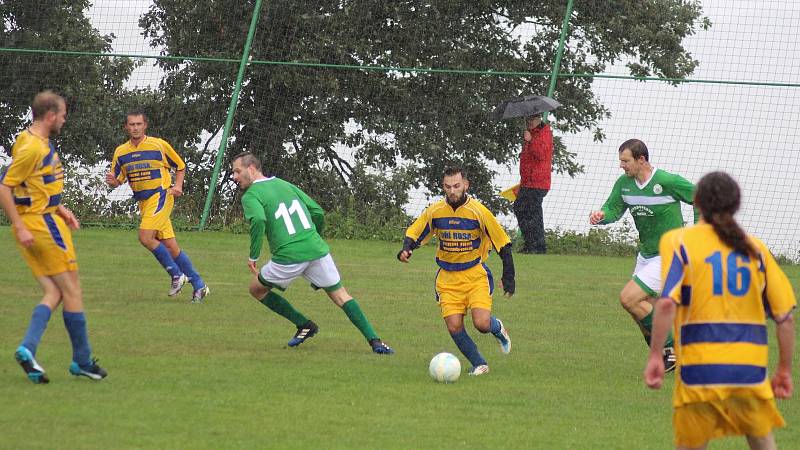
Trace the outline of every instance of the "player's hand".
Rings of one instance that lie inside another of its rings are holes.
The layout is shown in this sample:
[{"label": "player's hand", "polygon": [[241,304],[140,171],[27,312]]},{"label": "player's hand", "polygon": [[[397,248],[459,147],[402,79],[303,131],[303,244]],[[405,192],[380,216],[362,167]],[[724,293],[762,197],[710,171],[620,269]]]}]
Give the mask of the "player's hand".
[{"label": "player's hand", "polygon": [[790,371],[778,369],[772,379],[771,382],[772,387],[775,397],[781,399],[787,399],[791,397],[793,392],[793,383]]},{"label": "player's hand", "polygon": [[504,297],[512,297],[515,292],[515,279],[501,279],[500,283],[500,287],[504,292]]},{"label": "player's hand", "polygon": [[26,248],[30,247],[33,243],[34,239],[33,234],[22,224],[18,225],[20,226],[15,226],[15,233],[17,240],[22,246]]},{"label": "player's hand", "polygon": [[77,218],[72,211],[62,206],[58,210],[59,215],[72,230],[76,230],[80,228],[80,224]]},{"label": "player's hand", "polygon": [[663,359],[658,353],[651,353],[644,371],[643,376],[646,385],[652,389],[660,389],[663,383],[664,377],[664,364]]},{"label": "player's hand", "polygon": [[605,213],[602,211],[594,211],[590,213],[589,221],[591,225],[596,225],[602,221],[605,217]]},{"label": "player's hand", "polygon": [[183,195],[182,187],[176,185],[169,188],[168,193],[172,195],[174,197],[179,197]]},{"label": "player's hand", "polygon": [[257,261],[248,260],[248,267],[251,273],[255,275],[259,273],[258,269],[256,265]]},{"label": "player's hand", "polygon": [[412,250],[401,250],[397,255],[397,259],[402,262],[407,264],[413,252]]},{"label": "player's hand", "polygon": [[109,171],[105,176],[105,181],[108,186],[112,188],[116,188],[117,187],[121,184],[111,171]]},{"label": "player's hand", "polygon": [[525,142],[529,142],[532,140],[532,136],[530,132],[527,130],[525,130],[524,133],[524,138]]}]

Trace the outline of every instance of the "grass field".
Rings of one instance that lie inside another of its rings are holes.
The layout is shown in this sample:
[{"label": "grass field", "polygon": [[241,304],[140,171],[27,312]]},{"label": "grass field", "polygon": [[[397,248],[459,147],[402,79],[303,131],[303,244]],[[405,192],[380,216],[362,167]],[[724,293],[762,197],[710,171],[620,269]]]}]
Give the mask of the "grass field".
[{"label": "grass field", "polygon": [[[189,288],[178,298],[167,298],[168,279],[151,255],[139,246],[134,230],[85,229],[75,233],[91,341],[110,377],[100,382],[72,378],[66,371],[72,354],[60,314],[54,314],[36,357],[51,376],[50,385],[32,385],[12,358],[41,293],[15,248],[9,227],[0,227],[0,348],[0,448],[364,448],[416,448],[671,449],[671,375],[662,391],[648,391],[640,378],[647,353],[638,329],[618,304],[617,293],[629,277],[633,258],[516,255],[517,293],[512,299],[495,296],[494,312],[507,324],[513,340],[513,353],[502,356],[494,339],[469,329],[491,366],[491,373],[475,378],[464,376],[454,385],[435,384],[427,375],[427,363],[434,354],[445,350],[459,355],[442,324],[432,293],[434,266],[432,247],[418,250],[408,266],[396,262],[397,242],[334,241],[330,243],[346,287],[358,300],[382,338],[398,352],[390,357],[374,355],[340,309],[299,280],[287,291],[286,298],[320,325],[320,334],[296,350],[284,347],[294,327],[247,296],[247,236],[221,233],[182,233],[178,239],[213,290],[204,305],[191,305]],[[778,444],[784,449],[800,443],[800,404],[796,398],[778,404],[789,426],[777,432]],[[745,448],[742,440],[727,439],[710,445],[714,449]],[[797,266],[785,268],[796,287],[800,285],[800,271]],[[499,274],[499,259],[494,255],[489,266]]]}]

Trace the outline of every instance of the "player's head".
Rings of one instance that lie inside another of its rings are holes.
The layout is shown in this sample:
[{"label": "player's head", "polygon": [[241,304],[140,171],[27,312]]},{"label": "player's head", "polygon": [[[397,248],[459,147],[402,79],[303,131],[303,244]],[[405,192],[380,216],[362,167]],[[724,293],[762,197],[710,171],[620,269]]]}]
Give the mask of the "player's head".
[{"label": "player's head", "polygon": [[50,90],[46,90],[37,94],[34,98],[31,105],[33,121],[44,124],[50,136],[59,134],[66,120],[66,104],[64,98]]},{"label": "player's head", "polygon": [[443,179],[443,188],[445,192],[446,200],[452,206],[459,206],[465,202],[466,198],[466,192],[469,187],[469,182],[467,174],[463,168],[455,166],[452,166],[445,169]]},{"label": "player's head", "polygon": [[754,248],[747,238],[745,233],[738,224],[733,217],[740,207],[741,199],[741,191],[736,181],[727,173],[720,171],[715,171],[704,175],[697,184],[694,199],[694,204],[698,209],[704,221],[711,224],[717,234],[724,243],[743,254],[756,255]]},{"label": "player's head", "polygon": [[619,148],[619,155],[620,167],[629,177],[636,177],[644,167],[649,166],[649,153],[647,147],[644,142],[638,139],[629,139],[621,144]]},{"label": "player's head", "polygon": [[124,125],[124,129],[132,140],[139,140],[144,138],[148,124],[148,119],[146,113],[140,109],[134,109],[127,112]]},{"label": "player's head", "polygon": [[232,162],[233,179],[242,189],[246,189],[252,184],[254,180],[263,176],[262,171],[262,166],[260,160],[254,155],[248,152],[244,152],[235,156]]}]

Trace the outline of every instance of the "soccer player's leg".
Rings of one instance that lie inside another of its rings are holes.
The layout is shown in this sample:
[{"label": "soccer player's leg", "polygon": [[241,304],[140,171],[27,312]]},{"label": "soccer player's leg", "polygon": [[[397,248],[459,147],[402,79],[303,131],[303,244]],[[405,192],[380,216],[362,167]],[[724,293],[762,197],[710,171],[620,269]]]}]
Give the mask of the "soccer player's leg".
[{"label": "soccer player's leg", "polygon": [[76,257],[69,228],[59,216],[51,214],[42,215],[26,215],[21,218],[34,237],[33,244],[29,247],[18,246],[20,252],[43,291],[42,301],[35,307],[25,336],[15,352],[15,358],[33,383],[45,383],[49,381],[43,368],[38,363],[35,358],[39,343],[46,329],[52,312],[61,302],[61,292],[49,275],[77,269]]},{"label": "soccer player's leg", "polygon": [[84,376],[93,380],[101,380],[107,376],[107,372],[97,364],[98,360],[92,357],[92,352],[88,337],[87,323],[82,300],[82,294],[77,271],[70,271],[50,276],[60,291],[63,304],[63,320],[71,342],[73,353],[72,361],[69,367],[69,372],[76,376]]},{"label": "soccer player's leg", "polygon": [[274,290],[284,291],[294,279],[300,276],[307,263],[283,265],[269,261],[251,281],[249,290],[251,295],[262,304],[274,312],[292,322],[297,328],[295,335],[291,338],[287,345],[291,347],[296,347],[315,335],[318,331],[318,326],[297,310],[282,296]]},{"label": "soccer player's leg", "polygon": [[180,268],[167,247],[158,239],[159,231],[164,228],[165,222],[169,222],[169,211],[171,211],[171,197],[164,192],[159,193],[139,202],[141,221],[139,229],[139,242],[150,251],[172,279],[168,295],[173,296],[178,294],[188,279]]},{"label": "soccer player's leg", "polygon": [[468,334],[464,325],[464,316],[467,310],[469,291],[465,289],[457,272],[449,272],[441,269],[437,275],[435,284],[437,298],[440,307],[441,315],[445,322],[449,334],[461,353],[465,356],[472,366],[469,372],[472,375],[479,375],[488,372],[488,364],[479,351],[476,344]]},{"label": "soccer player's leg", "polygon": [[494,286],[492,273],[484,263],[462,272],[464,285],[469,287],[468,302],[468,308],[471,312],[474,327],[481,333],[491,333],[497,340],[501,350],[505,355],[511,352],[511,338],[503,322],[491,314],[493,302],[492,297]]},{"label": "soccer player's leg", "polygon": [[370,345],[374,353],[381,354],[393,354],[394,350],[382,341],[363,312],[357,300],[350,295],[342,285],[340,275],[332,257],[328,254],[321,258],[310,262],[303,275],[313,286],[322,288],[333,302],[342,309],[350,321],[361,333]]},{"label": "soccer player's leg", "polygon": [[211,292],[199,273],[195,269],[191,260],[187,254],[178,246],[173,226],[171,222],[171,215],[174,205],[174,197],[167,194],[163,207],[155,213],[152,224],[157,231],[156,237],[168,250],[174,261],[193,287],[192,303],[201,303],[206,296]]}]

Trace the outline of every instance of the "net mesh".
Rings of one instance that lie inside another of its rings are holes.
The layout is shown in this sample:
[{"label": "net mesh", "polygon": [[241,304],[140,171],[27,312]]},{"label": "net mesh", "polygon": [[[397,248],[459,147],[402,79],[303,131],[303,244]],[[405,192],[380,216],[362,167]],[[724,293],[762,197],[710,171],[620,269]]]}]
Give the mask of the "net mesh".
[{"label": "net mesh", "polygon": [[[111,192],[101,181],[115,147],[127,139],[122,128],[125,110],[143,106],[150,117],[149,134],[168,139],[189,164],[185,198],[176,204],[177,219],[196,226],[210,197],[209,224],[218,227],[241,219],[228,162],[238,151],[256,151],[270,171],[299,185],[329,210],[342,211],[361,222],[379,224],[416,215],[437,195],[442,169],[453,162],[467,166],[473,174],[472,190],[511,230],[517,226],[509,205],[497,192],[517,182],[523,120],[495,122],[487,114],[500,101],[521,94],[546,94],[558,46],[567,1],[543,1],[535,8],[522,2],[493,3],[356,1],[269,1],[262,5],[239,92],[237,77],[256,1],[111,0],[82,1],[4,0],[0,5],[4,25],[0,50],[0,165],[8,164],[14,136],[30,122],[28,104],[37,91],[50,87],[66,96],[69,106],[68,123],[57,142],[70,168],[67,202],[97,222],[135,221],[135,206],[125,185]],[[798,214],[798,134],[794,119],[800,109],[800,85],[794,82],[800,65],[800,4],[776,0],[736,6],[721,0],[690,2],[655,0],[644,2],[576,2],[569,24],[565,53],[553,96],[565,106],[550,117],[558,145],[552,187],[544,202],[546,228],[587,232],[589,211],[600,208],[618,175],[617,146],[631,137],[647,142],[654,166],[696,181],[709,170],[726,170],[735,176],[745,191],[739,220],[777,253],[796,259],[800,256],[800,233],[793,224]],[[215,160],[222,143],[226,146],[217,185],[211,186]],[[630,224],[620,223],[615,228],[627,233]],[[236,98],[227,128],[232,97]],[[653,77],[634,80],[631,74]]]}]

